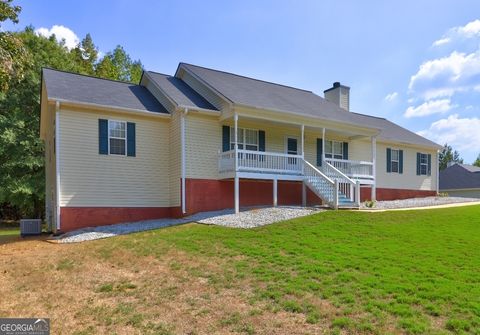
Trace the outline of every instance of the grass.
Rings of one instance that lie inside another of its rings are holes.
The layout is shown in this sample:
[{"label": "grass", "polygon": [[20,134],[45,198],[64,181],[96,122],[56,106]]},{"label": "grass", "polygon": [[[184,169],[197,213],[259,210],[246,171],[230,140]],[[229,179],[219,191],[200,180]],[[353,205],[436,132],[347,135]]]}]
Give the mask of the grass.
[{"label": "grass", "polygon": [[[78,313],[72,322],[80,327],[79,332],[105,333],[118,332],[119,327],[128,327],[135,333],[156,333],[152,330],[157,326],[159,333],[181,333],[190,327],[203,330],[198,333],[224,332],[245,333],[292,333],[301,328],[307,332],[393,334],[480,334],[480,205],[445,209],[372,213],[332,211],[251,230],[230,229],[216,226],[188,225],[130,235],[73,246],[70,255],[61,254],[71,246],[54,246],[58,255],[50,267],[44,266],[40,269],[48,279],[51,271],[65,283],[74,277],[91,279],[85,281],[85,297],[79,302]],[[169,318],[159,311],[163,303],[176,307],[176,311]],[[191,325],[180,325],[179,316],[190,319]],[[32,284],[20,281],[12,284],[13,288]],[[4,310],[0,301],[0,314],[14,315]],[[96,262],[103,265],[93,270],[91,264]],[[85,321],[92,317],[96,320],[93,325]],[[54,315],[58,311],[54,305],[50,310]],[[88,303],[94,297],[97,304]]]}]

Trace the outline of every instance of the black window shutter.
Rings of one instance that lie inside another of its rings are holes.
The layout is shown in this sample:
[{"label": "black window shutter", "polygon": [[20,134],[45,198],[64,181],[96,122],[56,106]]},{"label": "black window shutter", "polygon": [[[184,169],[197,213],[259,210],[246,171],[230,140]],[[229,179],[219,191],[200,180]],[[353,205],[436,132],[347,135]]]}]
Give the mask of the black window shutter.
[{"label": "black window shutter", "polygon": [[416,174],[419,175],[421,174],[420,161],[421,163],[421,154],[417,152],[417,161],[416,170]]},{"label": "black window shutter", "polygon": [[222,126],[222,151],[225,152],[230,150],[230,127],[228,126]]},{"label": "black window shutter", "polygon": [[391,150],[392,149],[388,148],[386,150],[386,169],[387,173],[390,173],[391,171]]},{"label": "black window shutter", "polygon": [[108,155],[108,120],[103,119],[99,119],[99,154],[106,155]]},{"label": "black window shutter", "polygon": [[259,151],[265,152],[265,131],[261,130],[258,131],[259,141]]},{"label": "black window shutter", "polygon": [[344,160],[348,160],[348,142],[343,142],[343,158]]},{"label": "black window shutter", "polygon": [[403,150],[399,150],[399,168],[398,170],[401,175],[403,172]]},{"label": "black window shutter", "polygon": [[127,156],[135,157],[136,155],[136,130],[135,123],[127,122]]},{"label": "black window shutter", "polygon": [[427,169],[428,167],[427,173],[430,177],[431,173],[431,154],[428,154],[428,165]]},{"label": "black window shutter", "polygon": [[322,166],[322,160],[323,140],[321,138],[317,138],[317,166]]}]

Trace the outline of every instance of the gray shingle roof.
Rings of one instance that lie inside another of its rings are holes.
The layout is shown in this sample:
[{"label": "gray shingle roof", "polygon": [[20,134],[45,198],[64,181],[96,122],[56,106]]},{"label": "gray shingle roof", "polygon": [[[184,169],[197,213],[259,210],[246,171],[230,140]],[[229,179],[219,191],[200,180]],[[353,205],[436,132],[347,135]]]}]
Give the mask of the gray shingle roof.
[{"label": "gray shingle roof", "polygon": [[455,164],[440,172],[439,177],[439,190],[458,189],[469,189],[480,188],[480,169],[474,166],[462,164]]},{"label": "gray shingle roof", "polygon": [[310,91],[295,88],[242,76],[230,73],[184,63],[180,63],[179,68],[183,68],[192,73],[213,88],[231,102],[235,104],[240,104],[264,109],[298,113],[304,115],[348,124],[380,129],[379,139],[389,140],[403,143],[437,148],[441,146],[385,119],[351,112],[345,110]]},{"label": "gray shingle roof", "polygon": [[44,68],[42,72],[46,87],[48,98],[70,100],[68,101],[83,103],[91,103],[108,106],[134,109],[152,112],[163,113],[169,113],[145,87],[129,83],[97,78],[94,77]]},{"label": "gray shingle roof", "polygon": [[200,108],[214,110],[218,110],[206,100],[189,86],[179,78],[155,72],[149,71],[147,73],[162,90],[179,106],[197,107]]}]

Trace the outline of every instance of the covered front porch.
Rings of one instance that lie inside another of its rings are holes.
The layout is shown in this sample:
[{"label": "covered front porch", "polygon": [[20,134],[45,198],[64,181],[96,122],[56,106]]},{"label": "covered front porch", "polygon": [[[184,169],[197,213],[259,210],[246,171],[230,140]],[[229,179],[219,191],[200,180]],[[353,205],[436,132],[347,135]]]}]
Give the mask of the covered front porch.
[{"label": "covered front porch", "polygon": [[233,117],[222,120],[222,150],[218,155],[218,170],[221,179],[233,179],[235,183],[234,191],[236,213],[239,209],[239,178],[273,180],[272,203],[276,207],[276,180],[288,180],[301,181],[304,189],[302,203],[305,203],[305,188],[309,188],[325,202],[335,208],[344,205],[358,206],[359,200],[360,185],[372,185],[372,198],[375,198],[375,178],[376,134],[360,133],[348,128],[335,128],[328,124],[316,125],[260,118],[234,113]]}]

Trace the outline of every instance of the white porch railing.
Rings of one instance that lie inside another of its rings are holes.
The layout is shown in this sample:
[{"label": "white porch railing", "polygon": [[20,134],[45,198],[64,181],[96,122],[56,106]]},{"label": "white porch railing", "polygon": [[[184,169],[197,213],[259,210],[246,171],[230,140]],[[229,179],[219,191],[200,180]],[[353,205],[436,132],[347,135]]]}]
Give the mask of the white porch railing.
[{"label": "white porch railing", "polygon": [[326,161],[340,171],[346,175],[351,178],[358,179],[373,179],[373,163],[368,161],[361,161],[347,160],[339,159],[325,158],[325,162]]},{"label": "white porch railing", "polygon": [[373,163],[365,162],[325,159],[324,163],[321,168],[317,168],[307,161],[300,155],[292,155],[281,153],[265,152],[245,150],[232,150],[219,153],[219,173],[240,172],[245,172],[301,176],[303,181],[308,184],[313,191],[330,205],[335,208],[342,204],[354,203],[359,206],[360,194],[360,184],[359,180],[349,176],[345,171],[349,171],[353,176],[363,176],[366,178],[373,178],[373,176],[367,172],[372,170]]},{"label": "white porch railing", "polygon": [[[245,150],[237,150],[237,162],[239,171],[251,172],[268,173],[302,175],[302,163],[303,157],[300,155],[293,155],[281,153],[266,152]],[[235,150],[219,153],[219,173],[235,171]]]}]

